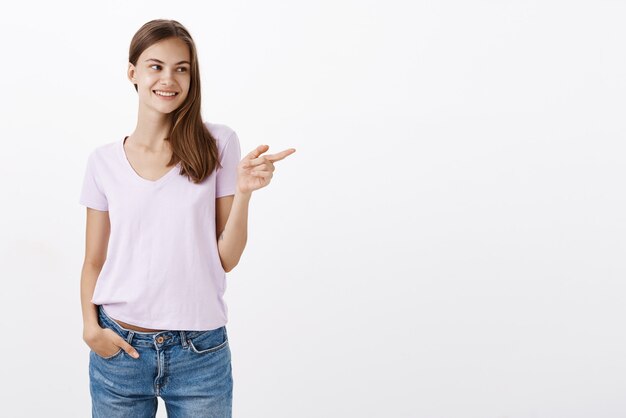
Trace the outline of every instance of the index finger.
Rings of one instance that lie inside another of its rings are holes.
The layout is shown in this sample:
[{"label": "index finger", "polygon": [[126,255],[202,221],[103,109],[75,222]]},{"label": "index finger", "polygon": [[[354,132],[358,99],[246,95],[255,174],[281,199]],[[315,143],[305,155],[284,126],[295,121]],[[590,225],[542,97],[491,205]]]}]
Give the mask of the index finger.
[{"label": "index finger", "polygon": [[285,158],[290,155],[296,151],[293,147],[289,149],[285,150],[275,154],[270,154],[265,156],[265,158],[272,162],[279,161]]}]

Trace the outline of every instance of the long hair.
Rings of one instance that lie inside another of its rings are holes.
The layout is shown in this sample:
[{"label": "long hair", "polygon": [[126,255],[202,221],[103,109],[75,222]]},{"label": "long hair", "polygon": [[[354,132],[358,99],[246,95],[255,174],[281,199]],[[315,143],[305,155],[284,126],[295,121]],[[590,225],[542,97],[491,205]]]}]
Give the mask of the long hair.
[{"label": "long hair", "polygon": [[[189,93],[181,106],[170,113],[171,121],[171,129],[169,135],[165,140],[169,140],[173,153],[168,166],[181,162],[180,175],[185,175],[196,184],[202,181],[212,173],[218,165],[221,169],[218,159],[218,151],[216,141],[202,121],[201,112],[201,90],[199,66],[195,44],[187,29],[177,21],[173,20],[156,19],[145,23],[135,34],[132,39],[129,50],[129,62],[136,66],[139,57],[145,49],[158,42],[165,39],[175,37],[185,42],[189,48],[190,56],[190,80]],[[135,90],[138,91],[138,85],[134,84]]]}]

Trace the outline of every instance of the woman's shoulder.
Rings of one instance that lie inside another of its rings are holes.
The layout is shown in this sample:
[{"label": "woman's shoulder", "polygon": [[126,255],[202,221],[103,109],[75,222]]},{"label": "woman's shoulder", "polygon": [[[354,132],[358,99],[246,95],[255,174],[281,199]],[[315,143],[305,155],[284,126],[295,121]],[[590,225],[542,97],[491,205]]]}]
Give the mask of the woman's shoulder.
[{"label": "woman's shoulder", "polygon": [[232,135],[233,135],[234,131],[230,126],[221,123],[205,122],[205,125],[211,134],[216,140],[219,143],[223,143],[227,142]]},{"label": "woman's shoulder", "polygon": [[111,141],[94,146],[91,149],[88,156],[89,159],[99,161],[106,160],[111,158],[115,158],[117,149],[116,150],[117,146],[120,146],[121,139],[118,141]]}]

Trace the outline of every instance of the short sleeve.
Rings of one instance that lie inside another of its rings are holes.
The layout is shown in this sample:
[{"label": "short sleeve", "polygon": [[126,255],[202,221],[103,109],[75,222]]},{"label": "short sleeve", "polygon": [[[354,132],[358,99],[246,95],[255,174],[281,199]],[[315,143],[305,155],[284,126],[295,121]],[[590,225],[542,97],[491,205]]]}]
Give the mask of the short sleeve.
[{"label": "short sleeve", "polygon": [[101,183],[97,175],[96,159],[94,157],[94,151],[88,157],[81,191],[79,199],[79,203],[85,206],[102,211],[108,211],[108,201],[102,189]]},{"label": "short sleeve", "polygon": [[220,162],[223,168],[216,170],[216,198],[235,194],[237,182],[237,171],[238,165],[241,159],[241,152],[239,139],[236,133],[233,131],[225,145],[220,157]]}]

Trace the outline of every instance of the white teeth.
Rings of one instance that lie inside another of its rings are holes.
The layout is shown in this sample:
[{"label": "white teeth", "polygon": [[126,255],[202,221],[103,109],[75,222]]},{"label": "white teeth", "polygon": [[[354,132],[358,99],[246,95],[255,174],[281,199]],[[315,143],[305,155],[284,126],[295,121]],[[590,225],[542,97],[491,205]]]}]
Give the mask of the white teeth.
[{"label": "white teeth", "polygon": [[156,94],[163,96],[173,96],[177,94],[174,92],[169,92],[155,91]]}]

